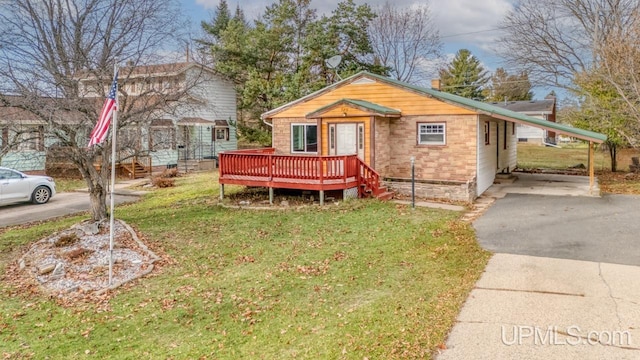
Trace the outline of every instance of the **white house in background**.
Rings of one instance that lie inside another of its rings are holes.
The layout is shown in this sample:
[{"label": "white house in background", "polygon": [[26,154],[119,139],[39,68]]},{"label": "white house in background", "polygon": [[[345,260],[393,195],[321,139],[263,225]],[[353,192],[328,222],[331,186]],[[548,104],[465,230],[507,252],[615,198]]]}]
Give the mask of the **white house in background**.
[{"label": "white house in background", "polygon": [[[491,103],[492,105],[529,116],[552,122],[556,122],[556,98],[552,96],[548,96],[543,100],[518,101],[500,102]],[[516,128],[516,136],[519,142],[533,143],[541,145],[546,144],[556,144],[557,141],[555,132],[547,130],[542,128],[534,127],[522,124],[518,124]]]},{"label": "white house in background", "polygon": [[[182,169],[189,169],[213,166],[215,157],[222,151],[237,149],[236,130],[236,94],[234,85],[215,74],[212,69],[193,63],[175,63],[121,68],[119,72],[119,93],[125,92],[130,96],[145,96],[151,89],[160,93],[192,84],[187,97],[175,102],[168,102],[167,109],[159,111],[150,118],[140,122],[140,126],[121,129],[118,134],[118,143],[142,155],[136,158],[142,161],[141,167],[152,166],[154,172],[178,166]],[[15,134],[8,124],[19,124],[27,140],[13,147],[0,161],[0,165],[31,173],[47,173],[47,158],[53,157],[51,150],[55,145],[55,138],[47,136],[45,123],[32,114],[9,105],[0,107],[0,145],[10,144]],[[101,106],[104,92],[97,91],[95,78],[79,78],[79,93],[86,98],[95,98],[97,106]],[[130,175],[134,165],[130,160],[122,160],[120,170],[124,176]],[[91,129],[87,128],[85,132],[87,137]],[[120,160],[127,154],[120,154]],[[52,98],[46,101],[57,101]],[[144,175],[146,171],[139,171]]]},{"label": "white house in background", "polygon": [[[148,154],[155,170],[174,166],[185,167],[211,166],[220,151],[237,150],[236,125],[236,92],[233,84],[221,78],[211,69],[195,63],[183,62],[147,66],[127,67],[120,69],[119,91],[125,92],[130,96],[140,96],[151,89],[160,92],[169,92],[189,86],[188,97],[179,99],[180,103],[169,104],[166,110],[156,113],[147,127],[130,128],[122,130],[118,144],[128,144],[139,153]],[[94,91],[92,79],[80,79],[80,94],[86,97],[98,97],[100,92]]]}]

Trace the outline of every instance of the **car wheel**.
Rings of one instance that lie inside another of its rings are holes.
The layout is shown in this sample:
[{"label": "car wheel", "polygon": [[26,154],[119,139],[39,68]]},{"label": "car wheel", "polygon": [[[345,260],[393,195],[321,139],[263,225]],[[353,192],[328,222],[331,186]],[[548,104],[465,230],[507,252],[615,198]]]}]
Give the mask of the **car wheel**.
[{"label": "car wheel", "polygon": [[49,201],[49,200],[51,196],[51,192],[49,188],[45,186],[38,186],[34,191],[32,195],[32,202],[35,204],[43,204]]}]

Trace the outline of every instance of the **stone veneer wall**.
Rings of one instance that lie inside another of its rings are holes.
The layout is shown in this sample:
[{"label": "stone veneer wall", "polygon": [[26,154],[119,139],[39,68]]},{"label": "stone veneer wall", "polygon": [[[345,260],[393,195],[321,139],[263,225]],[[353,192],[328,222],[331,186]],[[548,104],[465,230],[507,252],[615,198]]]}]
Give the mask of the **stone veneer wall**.
[{"label": "stone veneer wall", "polygon": [[[467,182],[449,182],[427,181],[416,181],[415,186],[415,193],[417,198],[430,199],[440,199],[465,202],[472,202],[476,197],[476,185],[475,180]],[[411,196],[411,187],[412,185],[410,181],[393,179],[385,179],[381,182],[388,188],[399,194],[406,196]]]}]

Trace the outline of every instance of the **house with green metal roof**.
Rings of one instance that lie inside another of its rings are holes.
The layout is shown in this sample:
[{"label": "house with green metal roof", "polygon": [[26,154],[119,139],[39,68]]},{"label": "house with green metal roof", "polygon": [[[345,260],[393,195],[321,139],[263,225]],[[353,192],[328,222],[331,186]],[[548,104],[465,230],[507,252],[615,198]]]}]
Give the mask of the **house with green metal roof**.
[{"label": "house with green metal roof", "polygon": [[[434,88],[421,87],[367,72],[361,72],[306,96],[262,114],[263,121],[272,127],[273,154],[285,157],[332,157],[355,156],[362,163],[360,173],[369,168],[379,175],[381,186],[396,193],[409,194],[413,184],[417,196],[471,202],[492,185],[497,173],[509,173],[515,169],[517,161],[517,143],[516,126],[520,124],[535,127],[585,140],[591,144],[601,143],[606,139],[604,135],[551,122],[507,109],[440,91]],[[317,168],[326,170],[327,164],[318,163]],[[299,183],[306,181],[304,176],[300,175]],[[291,188],[302,188],[298,182]],[[277,186],[288,187],[284,181]],[[221,178],[226,177],[223,168]],[[340,170],[340,165],[332,165]]]}]

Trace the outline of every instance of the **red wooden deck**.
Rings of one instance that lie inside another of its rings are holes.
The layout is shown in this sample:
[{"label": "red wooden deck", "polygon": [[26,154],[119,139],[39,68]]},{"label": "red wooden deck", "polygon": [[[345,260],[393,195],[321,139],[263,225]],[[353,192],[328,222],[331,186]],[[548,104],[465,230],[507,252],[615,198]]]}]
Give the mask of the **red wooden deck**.
[{"label": "red wooden deck", "polygon": [[375,195],[387,190],[380,188],[379,175],[354,155],[340,156],[306,156],[276,155],[274,148],[264,148],[266,149],[230,151],[219,154],[219,183],[252,186],[322,191],[327,190],[337,190],[358,187],[360,197],[367,191]]}]

